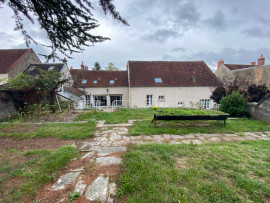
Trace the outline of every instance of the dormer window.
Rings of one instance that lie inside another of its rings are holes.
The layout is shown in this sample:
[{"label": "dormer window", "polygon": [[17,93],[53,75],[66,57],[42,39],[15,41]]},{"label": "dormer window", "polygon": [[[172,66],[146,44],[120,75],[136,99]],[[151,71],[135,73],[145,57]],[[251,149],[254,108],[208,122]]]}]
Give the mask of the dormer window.
[{"label": "dormer window", "polygon": [[56,66],[50,66],[48,70],[48,71],[52,71],[55,67]]},{"label": "dormer window", "polygon": [[96,84],[97,84],[97,80],[94,80],[93,83]]},{"label": "dormer window", "polygon": [[110,84],[114,84],[114,80],[110,80]]},{"label": "dormer window", "polygon": [[82,84],[86,84],[87,82],[86,78],[85,80],[84,78],[82,81]]},{"label": "dormer window", "polygon": [[155,78],[155,83],[162,83],[162,79],[160,78]]}]

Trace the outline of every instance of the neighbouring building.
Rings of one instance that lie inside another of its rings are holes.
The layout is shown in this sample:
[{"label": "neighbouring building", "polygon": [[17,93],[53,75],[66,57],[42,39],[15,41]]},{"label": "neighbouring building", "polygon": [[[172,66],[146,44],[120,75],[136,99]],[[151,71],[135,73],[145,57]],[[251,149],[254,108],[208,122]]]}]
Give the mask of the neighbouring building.
[{"label": "neighbouring building", "polygon": [[217,71],[215,73],[216,75],[224,85],[225,89],[231,86],[238,86],[243,89],[246,89],[250,84],[262,85],[264,84],[270,88],[270,65],[265,65],[265,59],[263,55],[262,54],[258,60],[258,64],[256,66],[256,62],[252,62],[249,64],[224,64],[224,62],[222,58],[218,63],[217,67]]},{"label": "neighbouring building", "polygon": [[39,76],[40,72],[39,70],[49,71],[55,71],[61,73],[63,78],[68,80],[65,84],[60,87],[57,94],[62,98],[74,101],[75,103],[75,108],[80,109],[84,108],[84,100],[82,96],[84,96],[84,92],[80,91],[80,90],[73,87],[72,86],[74,81],[73,80],[70,72],[68,67],[66,59],[64,59],[64,63],[51,63],[35,64],[31,64],[26,68],[24,72],[29,74],[35,77]]},{"label": "neighbouring building", "polygon": [[210,100],[210,96],[215,88],[222,84],[206,64],[202,61],[128,61],[126,71],[93,71],[82,65],[80,69],[71,69],[70,71],[74,81],[73,87],[78,89],[84,93],[84,103],[83,108],[99,106],[108,107],[113,106],[127,106],[135,108],[142,108],[154,106],[165,107],[191,107],[195,108],[200,105],[202,108],[209,109],[214,107],[214,103]]},{"label": "neighbouring building", "polygon": [[27,68],[30,63],[41,63],[40,59],[38,57],[32,49],[0,49],[0,84],[1,84],[5,83],[8,79],[13,78],[15,78],[18,74],[22,72]]},{"label": "neighbouring building", "polygon": [[128,103],[125,101],[128,101],[128,80],[127,71],[103,71],[105,70],[97,71],[91,71],[87,70],[88,68],[83,66],[82,69],[71,69],[70,71],[74,81],[74,85],[73,86],[83,92],[84,92],[84,101],[83,108],[91,108],[97,106],[108,107],[113,106],[128,106]]}]

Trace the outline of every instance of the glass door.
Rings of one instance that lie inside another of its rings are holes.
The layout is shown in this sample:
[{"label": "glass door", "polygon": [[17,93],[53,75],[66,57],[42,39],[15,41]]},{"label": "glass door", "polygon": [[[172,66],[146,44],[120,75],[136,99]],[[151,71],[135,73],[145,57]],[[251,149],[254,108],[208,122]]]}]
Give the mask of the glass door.
[{"label": "glass door", "polygon": [[151,107],[152,105],[152,95],[147,95],[147,107]]}]

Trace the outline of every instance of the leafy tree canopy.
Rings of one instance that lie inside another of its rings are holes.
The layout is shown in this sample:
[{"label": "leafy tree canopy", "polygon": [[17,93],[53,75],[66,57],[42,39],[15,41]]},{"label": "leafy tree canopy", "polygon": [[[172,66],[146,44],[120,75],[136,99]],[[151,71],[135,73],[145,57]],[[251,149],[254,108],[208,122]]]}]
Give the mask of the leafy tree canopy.
[{"label": "leafy tree canopy", "polygon": [[112,71],[119,71],[119,68],[115,67],[115,66],[111,61],[106,68],[105,69],[105,70]]},{"label": "leafy tree canopy", "polygon": [[248,87],[249,99],[250,102],[258,102],[263,99],[266,95],[270,94],[270,91],[266,85],[259,85],[253,84]]},{"label": "leafy tree canopy", "polygon": [[212,99],[215,103],[219,104],[222,97],[226,96],[226,90],[225,88],[221,86],[222,87],[218,87],[213,91],[211,97],[210,95],[210,99]]},{"label": "leafy tree canopy", "polygon": [[101,70],[102,69],[100,64],[98,64],[100,63],[96,61],[94,64],[94,68],[91,69],[94,70]]},{"label": "leafy tree canopy", "polygon": [[[57,57],[56,51],[58,51],[71,59],[70,54],[76,52],[80,52],[83,50],[83,46],[92,46],[96,43],[102,42],[110,38],[91,34],[90,31],[98,27],[99,25],[97,20],[96,20],[91,12],[94,8],[90,0],[66,0],[62,1],[54,0],[0,0],[1,3],[9,7],[13,10],[16,25],[15,30],[21,31],[24,37],[27,47],[31,42],[36,43],[34,39],[30,36],[24,26],[23,17],[28,19],[34,24],[36,20],[46,32],[51,44],[46,46],[52,50],[48,56],[43,55],[49,60],[53,57]],[[127,21],[121,17],[119,13],[116,10],[112,0],[99,0],[99,4],[103,10],[105,15],[110,14],[116,20],[126,25],[128,25]],[[69,54],[65,53],[69,51]]]}]

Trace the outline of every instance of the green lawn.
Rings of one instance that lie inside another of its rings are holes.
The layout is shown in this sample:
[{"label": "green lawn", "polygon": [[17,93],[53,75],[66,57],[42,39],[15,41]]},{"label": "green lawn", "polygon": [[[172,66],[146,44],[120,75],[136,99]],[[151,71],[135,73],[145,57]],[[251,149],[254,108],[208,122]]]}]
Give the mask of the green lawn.
[{"label": "green lawn", "polygon": [[65,146],[60,148],[55,151],[47,150],[34,150],[28,151],[24,153],[16,150],[17,149],[10,149],[6,151],[1,149],[0,150],[0,172],[1,176],[0,183],[0,202],[21,202],[20,200],[23,198],[30,197],[34,196],[37,191],[48,182],[56,179],[56,173],[61,169],[75,157],[78,153],[75,147],[69,146]]},{"label": "green lawn", "polygon": [[118,197],[117,202],[177,202],[200,202],[270,202],[270,141],[247,141],[238,143],[227,143],[195,145],[166,145],[156,144],[135,146],[129,148],[124,159],[123,170],[118,180],[119,188],[117,194]]},{"label": "green lawn", "polygon": [[[32,138],[45,137],[56,137],[56,138],[68,140],[73,139],[83,139],[91,137],[95,136],[94,135],[96,123],[95,121],[89,121],[86,123],[52,123],[48,124],[36,125],[25,123],[15,123],[1,124],[0,127],[0,136],[8,136],[20,139]],[[11,129],[16,128],[13,130]],[[35,128],[32,127],[35,126]]]},{"label": "green lawn", "polygon": [[144,135],[167,134],[176,134],[180,135],[201,133],[205,134],[224,133],[248,132],[265,131],[270,131],[270,126],[268,123],[246,118],[238,118],[240,119],[228,120],[226,121],[227,125],[224,127],[223,121],[158,121],[156,122],[162,126],[155,126],[151,122],[151,120],[146,120],[135,122],[134,126],[130,128],[130,134],[135,136],[144,134]]},{"label": "green lawn", "polygon": [[106,112],[98,111],[100,112],[95,111],[85,112],[80,114],[75,120],[78,121],[86,121],[90,119],[103,120],[105,120],[107,124],[127,123],[129,121],[127,120],[138,119],[149,119],[153,117],[153,110],[152,108],[136,109],[128,108],[124,108],[114,112]]}]

